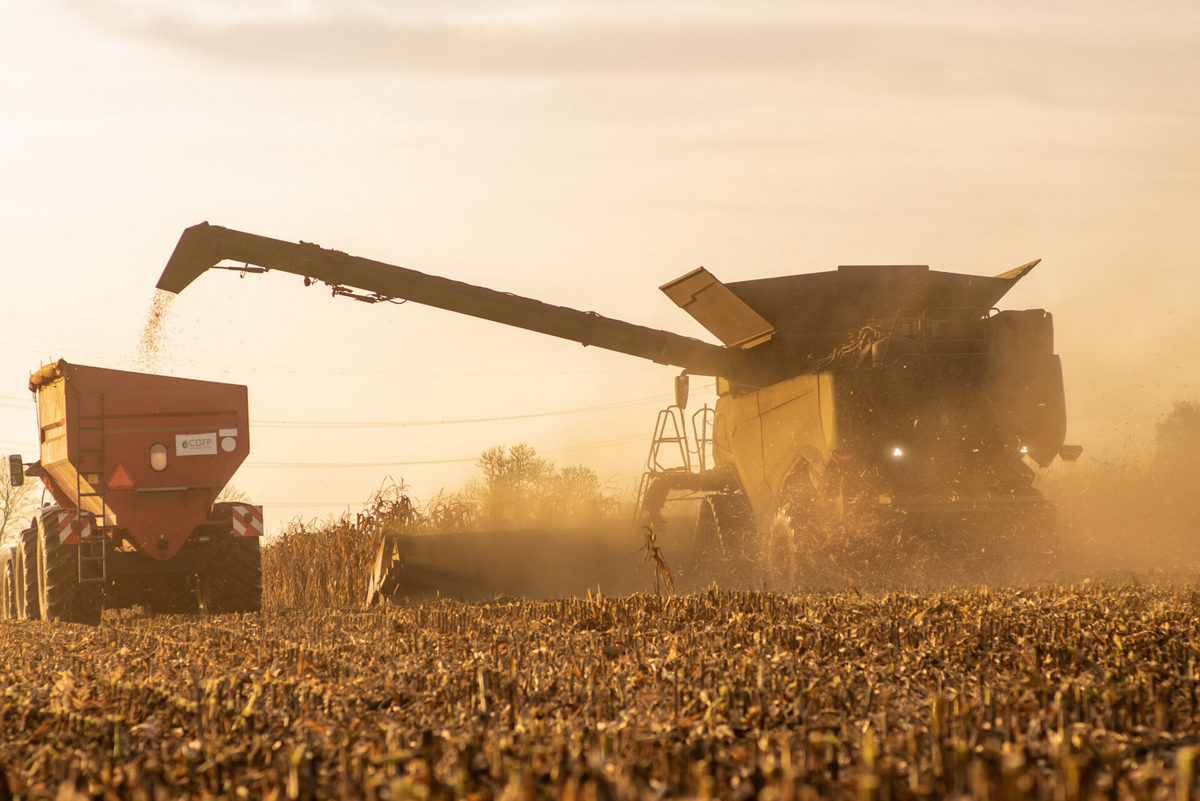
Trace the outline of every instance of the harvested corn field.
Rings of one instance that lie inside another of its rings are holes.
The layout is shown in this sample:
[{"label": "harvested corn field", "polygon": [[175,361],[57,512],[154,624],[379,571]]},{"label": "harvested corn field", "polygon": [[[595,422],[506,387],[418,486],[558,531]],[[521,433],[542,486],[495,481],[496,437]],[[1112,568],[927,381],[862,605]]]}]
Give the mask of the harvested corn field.
[{"label": "harvested corn field", "polygon": [[11,790],[26,797],[513,798],[835,797],[1182,798],[1195,789],[1192,746],[1200,732],[1196,669],[1200,648],[1200,595],[1190,589],[1083,584],[1068,588],[917,595],[792,597],[744,592],[467,605],[446,602],[415,607],[214,617],[113,617],[98,628],[42,623],[1,623],[0,767]]}]

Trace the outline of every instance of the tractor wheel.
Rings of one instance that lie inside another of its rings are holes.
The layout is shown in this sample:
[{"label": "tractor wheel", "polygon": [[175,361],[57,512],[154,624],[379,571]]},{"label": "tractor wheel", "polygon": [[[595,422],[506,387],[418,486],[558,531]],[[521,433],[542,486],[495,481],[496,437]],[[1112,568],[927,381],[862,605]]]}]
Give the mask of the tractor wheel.
[{"label": "tractor wheel", "polygon": [[18,579],[15,548],[6,548],[0,556],[0,619],[13,620],[18,618],[17,595],[17,588],[16,583]]},{"label": "tractor wheel", "polygon": [[23,619],[34,620],[41,619],[38,590],[39,579],[38,562],[38,532],[36,527],[32,527],[23,531],[21,537],[22,558],[21,563],[22,568],[20,580],[23,586],[24,610]]},{"label": "tractor wheel", "polygon": [[201,609],[211,614],[259,612],[262,606],[262,575],[260,541],[256,538],[233,538],[220,555],[200,578],[199,595]]},{"label": "tractor wheel", "polygon": [[37,562],[39,570],[38,595],[39,605],[44,620],[98,625],[101,618],[103,582],[79,582],[78,577],[77,547],[59,545],[57,531],[47,527],[43,536],[37,539],[40,545]]}]

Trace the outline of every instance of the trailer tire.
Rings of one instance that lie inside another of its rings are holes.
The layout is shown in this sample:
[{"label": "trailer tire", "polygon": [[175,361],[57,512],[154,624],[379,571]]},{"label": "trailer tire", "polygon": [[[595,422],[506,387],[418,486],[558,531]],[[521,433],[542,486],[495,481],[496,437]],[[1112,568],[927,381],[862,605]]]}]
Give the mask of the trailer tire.
[{"label": "trailer tire", "polygon": [[0,619],[9,620],[16,620],[19,616],[17,601],[17,587],[18,575],[17,570],[16,547],[11,548],[5,548],[0,557]]},{"label": "trailer tire", "polygon": [[244,504],[237,502],[218,502],[213,504],[208,516],[210,520],[219,521],[231,520],[233,513],[233,507]]},{"label": "trailer tire", "polygon": [[262,574],[261,551],[259,537],[247,538],[233,538],[205,574],[200,577],[200,604],[203,611],[212,614],[259,612],[262,607]]},{"label": "trailer tire", "polygon": [[21,535],[21,579],[23,592],[24,606],[22,617],[29,620],[37,620],[42,618],[39,605],[38,586],[39,582],[38,565],[38,532],[36,527],[32,527],[23,531]]},{"label": "trailer tire", "polygon": [[100,623],[102,607],[102,582],[80,582],[78,578],[78,558],[77,547],[59,545],[57,529],[45,526],[43,536],[37,539],[40,544],[37,563],[40,575],[38,586],[38,602],[44,620],[96,625]]},{"label": "trailer tire", "polygon": [[146,606],[151,614],[157,615],[164,614],[196,614],[199,610],[199,604],[194,581],[191,576],[186,576],[183,581],[173,578],[170,583],[164,582],[147,595]]}]

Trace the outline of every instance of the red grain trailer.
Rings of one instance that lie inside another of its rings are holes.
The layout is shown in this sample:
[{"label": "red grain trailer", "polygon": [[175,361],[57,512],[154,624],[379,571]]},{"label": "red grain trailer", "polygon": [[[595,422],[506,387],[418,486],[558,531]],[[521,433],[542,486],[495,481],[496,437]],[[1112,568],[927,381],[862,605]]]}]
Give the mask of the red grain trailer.
[{"label": "red grain trailer", "polygon": [[261,560],[262,508],[247,503],[215,501],[250,450],[246,386],[74,365],[62,360],[44,366],[31,376],[29,385],[36,399],[41,459],[21,469],[20,458],[13,458],[12,481],[21,482],[23,475],[41,478],[48,496],[17,544],[0,552],[0,614],[5,617],[97,623],[102,608],[140,604],[155,612],[207,611],[247,612],[261,609]]}]

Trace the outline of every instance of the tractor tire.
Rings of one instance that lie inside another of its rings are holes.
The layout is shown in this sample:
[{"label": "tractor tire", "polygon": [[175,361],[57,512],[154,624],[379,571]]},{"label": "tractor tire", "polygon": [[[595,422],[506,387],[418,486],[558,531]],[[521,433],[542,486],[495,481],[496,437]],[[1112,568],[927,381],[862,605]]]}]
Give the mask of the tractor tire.
[{"label": "tractor tire", "polygon": [[200,608],[208,614],[242,613],[259,612],[262,607],[262,574],[260,538],[232,538],[221,554],[200,578],[199,589]]},{"label": "tractor tire", "polygon": [[24,596],[24,608],[22,618],[30,620],[42,619],[39,603],[38,590],[39,579],[38,562],[38,532],[36,527],[32,527],[23,531],[21,537],[22,558],[21,563],[22,568],[20,580],[23,584]]},{"label": "tractor tire", "polygon": [[16,620],[19,616],[17,601],[17,584],[18,578],[16,552],[16,548],[5,548],[0,555],[0,619],[7,620]]},{"label": "tractor tire", "polygon": [[38,600],[43,620],[98,625],[101,619],[103,582],[79,582],[78,577],[78,561],[77,547],[59,545],[57,530],[46,529],[42,537],[37,538],[40,546],[37,560],[40,576],[38,584]]}]

